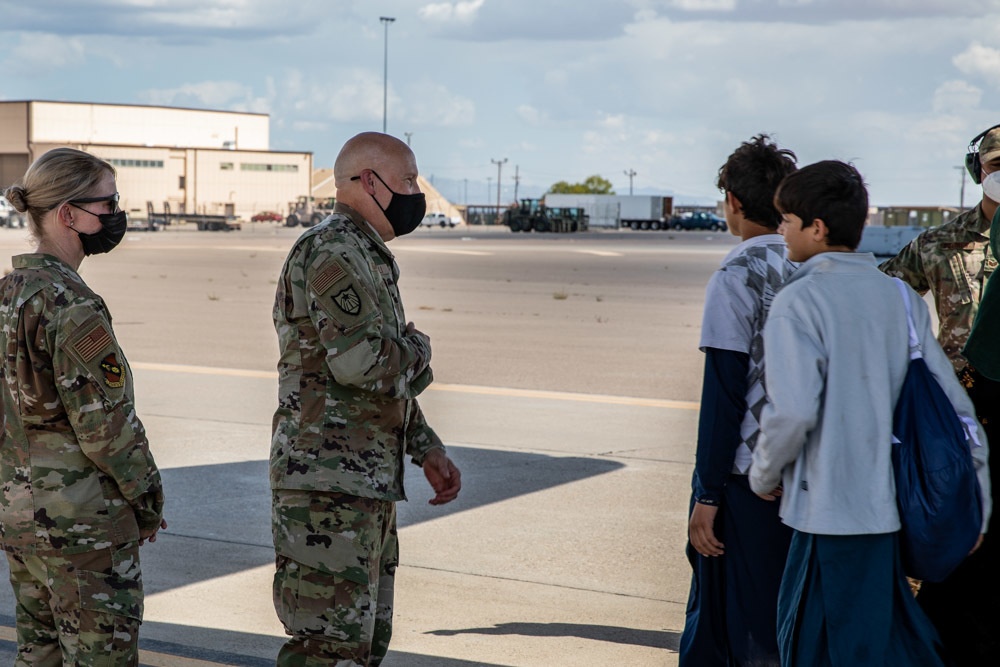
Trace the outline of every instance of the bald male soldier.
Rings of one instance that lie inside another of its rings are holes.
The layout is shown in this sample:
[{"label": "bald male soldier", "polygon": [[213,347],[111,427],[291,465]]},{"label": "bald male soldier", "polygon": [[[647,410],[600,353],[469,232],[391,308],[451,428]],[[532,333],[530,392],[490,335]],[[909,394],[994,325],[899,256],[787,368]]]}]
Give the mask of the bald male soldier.
[{"label": "bald male soldier", "polygon": [[425,213],[424,195],[419,190],[415,157],[406,144],[386,134],[370,132],[355,136],[342,147],[334,166],[338,200],[332,215],[300,237],[289,253],[279,279],[273,315],[279,342],[279,406],[274,416],[270,466],[276,570],[273,588],[275,609],[290,638],[279,652],[277,666],[380,666],[391,637],[394,574],[398,561],[395,502],[405,499],[403,484],[404,453],[420,466],[436,495],[429,503],[437,505],[455,500],[461,487],[460,475],[435,432],[428,426],[415,398],[432,382],[430,340],[405,319],[398,288],[399,270],[385,243],[416,228]]}]

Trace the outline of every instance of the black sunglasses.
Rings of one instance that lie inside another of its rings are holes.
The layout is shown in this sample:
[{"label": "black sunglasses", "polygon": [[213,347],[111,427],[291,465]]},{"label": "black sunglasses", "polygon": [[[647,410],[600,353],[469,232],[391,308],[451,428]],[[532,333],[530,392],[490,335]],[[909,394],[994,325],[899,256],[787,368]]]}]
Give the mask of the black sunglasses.
[{"label": "black sunglasses", "polygon": [[[69,203],[75,206],[79,204],[85,204],[107,202],[110,204],[112,213],[117,212],[120,198],[120,194],[116,192],[114,194],[107,196],[80,198],[72,200]],[[81,208],[78,205],[77,208]]]}]

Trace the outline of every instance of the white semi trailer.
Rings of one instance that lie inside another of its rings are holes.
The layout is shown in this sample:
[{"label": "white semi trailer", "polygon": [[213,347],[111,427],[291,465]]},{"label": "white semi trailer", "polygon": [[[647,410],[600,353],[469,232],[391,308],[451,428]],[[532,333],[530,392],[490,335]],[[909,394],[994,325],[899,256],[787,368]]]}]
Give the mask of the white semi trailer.
[{"label": "white semi trailer", "polygon": [[584,209],[589,216],[591,228],[667,229],[669,221],[673,214],[673,198],[669,196],[651,195],[609,195],[587,194],[546,194],[545,205],[551,207],[579,207]]}]

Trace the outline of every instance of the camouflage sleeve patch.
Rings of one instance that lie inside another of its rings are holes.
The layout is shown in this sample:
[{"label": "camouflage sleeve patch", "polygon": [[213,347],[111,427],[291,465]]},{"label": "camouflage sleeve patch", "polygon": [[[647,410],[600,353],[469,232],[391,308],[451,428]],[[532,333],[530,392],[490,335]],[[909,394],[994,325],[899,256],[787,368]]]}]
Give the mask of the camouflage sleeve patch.
[{"label": "camouflage sleeve patch", "polygon": [[318,269],[308,282],[320,309],[344,329],[350,329],[371,319],[378,312],[360,277],[350,270],[345,261],[339,258],[331,258],[329,262]]}]

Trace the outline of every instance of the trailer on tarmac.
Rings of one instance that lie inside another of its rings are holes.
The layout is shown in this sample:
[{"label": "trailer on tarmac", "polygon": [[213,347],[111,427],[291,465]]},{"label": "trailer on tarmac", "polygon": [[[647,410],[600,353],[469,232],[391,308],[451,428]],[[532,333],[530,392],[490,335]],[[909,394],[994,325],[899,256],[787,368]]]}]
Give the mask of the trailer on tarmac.
[{"label": "trailer on tarmac", "polygon": [[241,229],[241,224],[235,216],[230,214],[220,215],[215,214],[189,213],[182,212],[178,213],[171,212],[169,202],[164,202],[164,209],[162,213],[155,212],[152,201],[147,201],[147,224],[152,230],[159,226],[165,226],[175,222],[194,223],[199,231],[232,231]]},{"label": "trailer on tarmac", "polygon": [[611,195],[589,194],[547,194],[545,200],[546,206],[559,207],[582,207],[589,217],[591,227],[615,229],[623,228],[660,230],[667,229],[669,220],[673,214],[673,200],[672,196],[652,195]]}]

